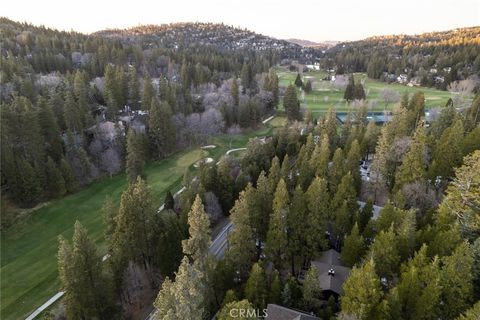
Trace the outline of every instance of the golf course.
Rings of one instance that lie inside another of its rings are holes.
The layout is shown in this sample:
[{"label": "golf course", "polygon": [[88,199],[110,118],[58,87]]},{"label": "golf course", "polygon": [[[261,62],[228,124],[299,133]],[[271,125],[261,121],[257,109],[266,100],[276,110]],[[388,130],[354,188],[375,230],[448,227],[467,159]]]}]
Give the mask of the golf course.
[{"label": "golf course", "polygon": [[[298,92],[298,97],[302,104],[302,108],[311,109],[315,117],[332,108],[339,112],[346,112],[352,107],[344,99],[344,89],[336,88],[330,80],[323,80],[328,74],[324,71],[310,71],[303,73],[302,80],[304,83],[309,80],[312,82],[312,91],[307,94],[300,90]],[[396,103],[390,103],[385,106],[384,100],[382,93],[384,89],[388,89],[398,92],[399,96],[406,92],[412,94],[417,91],[424,91],[426,102],[426,108],[443,107],[447,101],[452,96],[452,92],[438,90],[434,88],[416,87],[411,87],[395,83],[388,83],[368,78],[365,73],[354,73],[355,82],[359,82],[363,83],[368,103],[368,111],[381,111],[392,108]],[[276,71],[279,78],[279,85],[284,87],[294,83],[297,73],[288,70],[282,67],[277,67]]]},{"label": "golf course", "polygon": [[[15,320],[24,318],[60,290],[57,269],[57,260],[58,238],[61,234],[67,239],[71,239],[75,221],[79,220],[88,230],[90,235],[96,242],[102,252],[105,250],[103,234],[104,226],[101,208],[106,197],[111,196],[118,204],[122,193],[127,187],[127,176],[123,173],[97,181],[77,192],[66,196],[60,199],[51,201],[2,233],[1,238],[1,311],[2,319],[9,320]],[[181,182],[186,169],[195,170],[192,165],[197,161],[208,156],[217,160],[228,150],[234,148],[245,147],[251,137],[269,135],[274,128],[268,125],[251,132],[239,135],[219,135],[211,137],[208,144],[212,144],[217,147],[211,149],[191,148],[177,153],[161,161],[149,163],[145,169],[146,177],[156,203],[160,206],[168,190],[174,192],[181,188]]]}]

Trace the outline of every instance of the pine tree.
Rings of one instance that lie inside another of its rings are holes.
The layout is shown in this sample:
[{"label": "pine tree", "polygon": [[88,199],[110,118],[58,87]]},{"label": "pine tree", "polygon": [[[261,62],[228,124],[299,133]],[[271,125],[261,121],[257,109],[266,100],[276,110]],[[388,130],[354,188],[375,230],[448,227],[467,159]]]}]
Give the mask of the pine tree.
[{"label": "pine tree", "polygon": [[150,190],[145,181],[139,177],[136,182],[129,185],[127,189],[122,193],[119,211],[116,220],[116,227],[110,244],[109,242],[109,251],[113,253],[111,261],[117,281],[121,280],[122,273],[128,262],[136,262],[147,266],[151,264],[155,243],[152,243],[152,238],[154,234],[154,217],[155,211],[153,207],[151,194]]},{"label": "pine tree", "polygon": [[358,224],[355,224],[350,234],[345,238],[344,245],[341,252],[341,260],[346,266],[351,267],[359,262],[365,251],[365,247],[364,240],[359,231]]},{"label": "pine tree", "polygon": [[425,165],[427,153],[426,146],[426,137],[424,129],[422,126],[418,126],[408,152],[404,156],[402,164],[398,168],[395,177],[395,185],[394,190],[398,191],[405,185],[412,182],[424,180],[426,175],[426,165]]},{"label": "pine tree", "polygon": [[143,81],[143,85],[142,104],[142,109],[145,110],[150,110],[152,102],[152,101],[156,96],[156,92],[154,87],[153,87],[151,79],[148,74],[145,74]]},{"label": "pine tree", "polygon": [[219,197],[220,203],[224,212],[229,212],[233,205],[234,198],[233,189],[233,180],[230,174],[230,168],[227,159],[222,159],[216,168],[217,170],[217,179],[216,183],[217,187],[217,193],[216,193]]},{"label": "pine tree", "polygon": [[331,107],[327,112],[323,119],[323,122],[321,126],[321,134],[322,138],[325,134],[328,137],[329,141],[329,147],[331,151],[336,150],[336,149],[338,145],[338,136],[337,131],[338,131],[336,112]]},{"label": "pine tree", "polygon": [[77,70],[75,74],[74,81],[73,85],[74,93],[77,103],[77,109],[79,113],[81,119],[82,125],[85,128],[93,125],[93,119],[90,113],[90,108],[88,104],[88,95],[85,77],[85,74],[82,72]]},{"label": "pine tree", "polygon": [[298,185],[295,189],[287,216],[287,235],[288,241],[287,252],[289,252],[292,271],[292,274],[296,274],[295,269],[297,260],[303,261],[303,262],[313,255],[314,248],[310,248],[307,241],[308,223],[308,212],[305,205],[306,199],[301,187]]},{"label": "pine tree", "polygon": [[128,76],[128,101],[129,105],[135,109],[138,109],[140,102],[139,82],[138,81],[137,71],[135,67],[131,66],[129,69]]},{"label": "pine tree", "polygon": [[445,130],[438,141],[434,151],[433,159],[431,169],[431,177],[435,177],[440,176],[446,178],[453,176],[453,168],[457,166],[461,163],[462,157],[461,143],[464,133],[464,127],[461,119],[458,119],[453,125]]},{"label": "pine tree", "polygon": [[182,242],[183,250],[184,254],[191,257],[200,267],[204,267],[208,256],[208,252],[211,242],[210,222],[199,195],[197,195],[188,216],[189,233],[190,237]]},{"label": "pine tree", "polygon": [[392,226],[387,232],[381,231],[376,237],[374,242],[370,248],[370,255],[375,262],[376,267],[376,271],[379,276],[389,278],[387,279],[392,279],[395,274],[397,273],[400,260],[400,258],[397,246],[397,238],[393,230]]},{"label": "pine tree", "polygon": [[153,150],[154,158],[161,159],[170,154],[174,150],[176,138],[175,127],[172,118],[172,114],[170,106],[165,102],[159,103],[157,98],[153,98],[150,106],[148,124],[148,133]]},{"label": "pine tree", "polygon": [[372,218],[373,216],[373,201],[370,199],[368,199],[365,204],[363,208],[359,211],[359,215],[357,221],[359,228],[359,233],[363,233],[367,225]]},{"label": "pine tree", "polygon": [[349,276],[343,286],[343,294],[341,298],[341,303],[342,315],[351,316],[358,320],[383,319],[382,315],[385,311],[386,305],[383,295],[379,279],[375,271],[376,267],[374,260],[370,259],[367,263],[362,266],[353,268]]},{"label": "pine tree", "polygon": [[349,102],[355,99],[355,86],[354,77],[352,74],[349,78],[349,82],[345,90],[344,97],[344,99],[348,101]]},{"label": "pine tree", "polygon": [[57,166],[51,157],[48,156],[46,166],[46,191],[49,197],[55,198],[63,196],[66,192],[65,182],[61,172],[57,167]]},{"label": "pine tree", "polygon": [[303,82],[299,73],[298,72],[296,78],[294,82],[295,86],[297,86],[299,88],[303,87]]},{"label": "pine tree", "polygon": [[130,129],[127,134],[126,149],[126,171],[129,183],[134,183],[137,179],[137,177],[145,177],[143,172],[145,163],[145,157],[141,139],[141,137],[135,133],[134,129]]},{"label": "pine tree", "polygon": [[31,206],[36,203],[39,199],[41,195],[41,187],[38,180],[37,175],[33,167],[24,159],[18,156],[15,160],[16,170],[16,174],[12,183],[13,187],[13,191],[14,197],[22,206]]},{"label": "pine tree", "polygon": [[[268,229],[269,219],[272,211],[272,207],[274,188],[275,184],[270,182],[269,179],[265,175],[264,171],[262,171],[257,181],[257,186],[255,194],[254,192],[255,200],[255,207],[250,213],[251,222],[256,234],[256,238],[263,243],[266,241],[266,236]],[[279,170],[278,165],[278,157],[277,159],[277,169],[275,170]],[[273,177],[272,175],[272,180],[276,180]]]},{"label": "pine tree", "polygon": [[365,92],[362,84],[360,83],[356,83],[354,87],[354,94],[353,92],[354,99],[361,100],[365,100],[366,98]]},{"label": "pine tree", "polygon": [[436,257],[432,262],[426,255],[427,249],[425,245],[415,254],[413,259],[409,261],[402,272],[397,288],[401,315],[403,319],[437,319],[439,316],[440,300],[440,296],[442,288],[442,284],[440,281],[440,274],[439,261]]},{"label": "pine tree", "polygon": [[197,269],[196,265],[190,263],[188,257],[184,256],[175,277],[175,282],[173,282],[167,277],[164,282],[154,304],[157,310],[155,314],[155,319],[188,320],[202,319],[205,311],[205,288],[204,279],[205,275],[201,270]]},{"label": "pine tree", "polygon": [[312,84],[310,80],[307,80],[307,81],[304,87],[304,91],[307,93],[310,93],[312,90]]},{"label": "pine tree", "polygon": [[62,144],[60,129],[57,123],[52,107],[52,102],[50,101],[47,102],[42,96],[38,102],[39,112],[38,116],[41,129],[45,142],[46,146],[47,154],[51,156],[54,160],[59,161],[63,154],[63,142]]},{"label": "pine tree", "polygon": [[355,138],[351,144],[350,148],[347,154],[345,162],[346,172],[350,172],[352,176],[354,185],[356,190],[360,192],[361,180],[359,169],[359,162],[361,159],[360,147],[358,142]]},{"label": "pine tree", "polygon": [[314,310],[320,306],[320,301],[322,290],[320,286],[319,273],[318,269],[313,265],[311,265],[307,272],[305,276],[303,288],[303,298],[309,310]]},{"label": "pine tree", "polygon": [[457,247],[452,255],[443,258],[443,265],[440,278],[440,282],[443,288],[441,298],[443,302],[441,312],[442,318],[450,319],[454,318],[467,309],[471,301],[473,294],[473,285],[472,287],[473,279],[472,272],[473,260],[468,243],[464,242]]},{"label": "pine tree", "polygon": [[295,88],[293,85],[289,85],[285,91],[283,102],[283,105],[289,121],[301,120],[300,119],[300,105],[297,97],[297,93]]},{"label": "pine tree", "polygon": [[278,108],[279,100],[279,79],[274,69],[271,69],[270,71],[269,80],[270,84],[269,85],[269,91],[271,91],[273,95],[273,106],[274,104],[275,108]]},{"label": "pine tree", "polygon": [[267,302],[269,303],[280,304],[281,302],[281,297],[282,289],[279,274],[277,270],[274,270],[272,274],[271,279],[270,288],[268,294],[268,298]]},{"label": "pine tree", "polygon": [[379,134],[380,130],[378,126],[375,123],[373,119],[368,123],[364,136],[364,137],[361,141],[361,146],[362,154],[366,156],[368,160],[368,155],[369,155],[375,152],[375,147],[376,147]]},{"label": "pine tree", "polygon": [[110,64],[108,64],[105,69],[104,76],[105,80],[104,99],[106,103],[107,107],[108,117],[112,120],[114,117],[119,108],[118,105],[119,102],[116,100],[118,97],[118,89],[117,80],[115,76],[115,68]]},{"label": "pine tree", "polygon": [[249,300],[253,305],[256,309],[261,309],[265,308],[266,304],[267,294],[267,286],[265,273],[262,267],[258,263],[254,263],[252,267],[249,277],[246,283],[244,292],[245,298]]},{"label": "pine tree", "polygon": [[306,233],[308,246],[312,251],[311,254],[318,254],[326,248],[325,232],[326,230],[326,223],[330,217],[329,210],[330,197],[328,193],[326,180],[317,176],[311,184],[305,193],[308,212],[307,224],[309,229]]},{"label": "pine tree", "polygon": [[328,175],[329,189],[332,194],[335,194],[338,186],[345,172],[344,155],[341,148],[337,148],[333,156],[332,163],[331,167],[329,168]]},{"label": "pine tree", "polygon": [[78,184],[71,167],[68,161],[64,158],[62,158],[60,162],[60,170],[65,184],[66,192],[71,193],[77,190],[78,186]]},{"label": "pine tree", "polygon": [[288,205],[288,201],[289,199],[286,184],[284,180],[280,179],[275,192],[272,209],[274,209],[270,218],[269,229],[267,234],[266,251],[267,256],[270,261],[274,262],[275,267],[278,269],[282,268],[286,258],[285,255],[285,249],[288,243],[286,231],[287,227]]},{"label": "pine tree", "polygon": [[102,269],[102,258],[98,255],[96,247],[94,243],[89,237],[85,228],[77,221],[75,224],[72,249],[63,238],[60,238],[60,246],[58,256],[59,273],[63,288],[66,293],[66,300],[67,314],[69,318],[94,318],[107,319],[108,310],[111,303],[107,280]]},{"label": "pine tree", "polygon": [[80,133],[83,128],[81,117],[81,115],[78,109],[73,95],[72,90],[67,88],[65,91],[65,105],[63,117],[64,117],[66,126],[69,131],[74,135]]},{"label": "pine tree", "polygon": [[238,107],[239,105],[239,90],[237,80],[236,78],[233,78],[232,83],[231,89],[230,93],[233,99],[234,105],[234,106]]},{"label": "pine tree", "polygon": [[228,238],[229,244],[226,254],[227,260],[239,271],[241,276],[245,276],[249,271],[255,258],[257,251],[256,244],[256,240],[253,229],[251,225],[251,214],[250,210],[254,204],[255,189],[249,183],[245,190],[240,193],[239,198],[231,210],[230,216],[231,220],[235,227],[230,233]]},{"label": "pine tree", "polygon": [[311,158],[311,165],[314,171],[316,176],[324,178],[328,177],[327,176],[329,159],[330,157],[330,149],[328,136],[323,135],[321,142],[316,145]]},{"label": "pine tree", "polygon": [[174,209],[175,201],[173,196],[170,190],[167,190],[167,192],[165,196],[164,204],[164,208],[167,210],[171,210]]}]

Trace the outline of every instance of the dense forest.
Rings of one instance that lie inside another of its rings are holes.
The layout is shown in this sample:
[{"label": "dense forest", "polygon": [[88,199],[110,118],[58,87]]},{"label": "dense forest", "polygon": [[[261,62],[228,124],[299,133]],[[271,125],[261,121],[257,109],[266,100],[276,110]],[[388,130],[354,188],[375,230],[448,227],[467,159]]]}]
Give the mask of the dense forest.
[{"label": "dense forest", "polygon": [[[133,130],[145,144],[143,161],[162,158],[179,149],[204,142],[208,135],[223,132],[239,132],[246,128],[255,127],[264,115],[270,113],[278,104],[278,76],[268,71],[280,58],[297,54],[299,46],[281,42],[283,46],[274,47],[278,40],[262,37],[260,42],[253,33],[221,25],[183,24],[160,27],[138,27],[120,36],[113,36],[114,31],[107,31],[88,36],[72,32],[64,32],[18,23],[2,18],[0,22],[2,37],[1,99],[2,105],[2,188],[10,200],[23,207],[33,206],[40,201],[62,196],[104,175],[112,175],[124,167],[128,145],[127,133]],[[171,43],[169,35],[183,34],[184,42]],[[248,44],[253,36],[262,48],[253,48]],[[206,46],[201,43],[207,39],[219,42],[216,46]],[[225,41],[237,40],[238,46],[224,47]],[[10,223],[14,217],[5,214],[5,223]]]},{"label": "dense forest", "polygon": [[410,81],[416,85],[436,87],[445,91],[451,83],[458,80],[475,79],[478,83],[478,75],[480,71],[480,58],[478,54],[480,47],[480,27],[463,28],[442,32],[425,33],[417,35],[397,35],[372,37],[359,41],[341,43],[326,51],[325,56],[322,60],[322,64],[329,69],[336,67],[337,73],[352,72],[367,72],[369,77],[388,82],[395,82],[400,75],[405,77],[405,82]]},{"label": "dense forest", "polygon": [[[151,293],[162,282],[155,304],[155,319],[209,319],[218,312],[219,319],[231,319],[230,309],[241,308],[261,310],[271,303],[312,313],[324,319],[472,319],[478,315],[480,287],[480,239],[478,199],[480,176],[480,129],[477,114],[480,107],[480,96],[476,98],[466,114],[458,113],[451,105],[446,107],[437,121],[427,128],[423,120],[424,96],[420,91],[411,97],[406,96],[395,111],[394,120],[381,128],[368,120],[365,106],[350,115],[343,125],[337,124],[335,112],[331,109],[321,120],[307,119],[307,130],[302,135],[298,125],[286,125],[267,140],[251,139],[242,160],[226,156],[217,164],[203,164],[197,177],[184,177],[185,192],[175,199],[167,195],[168,212],[156,216],[148,185],[140,177],[123,193],[118,210],[108,199],[103,207],[108,228],[105,235],[108,243],[109,261],[103,265],[83,227],[77,224],[72,247],[63,238],[59,251],[59,266],[62,282],[67,291],[66,316],[73,319],[85,316],[108,318],[117,311],[127,317],[143,306]],[[342,262],[353,268],[343,287],[342,296],[325,295],[318,283],[319,271],[308,262],[329,247],[340,251]],[[228,216],[234,226],[228,237],[229,245],[223,260],[216,260],[209,253],[211,228],[221,216]],[[367,182],[359,175],[358,162],[374,154],[371,177]],[[106,276],[96,281],[97,287],[87,278],[80,281],[85,287],[78,286],[78,275],[82,269]],[[95,262],[77,267],[73,262],[84,254],[90,254]],[[382,205],[379,215],[373,219],[373,205]],[[92,301],[82,301],[76,297],[97,297]],[[358,198],[367,202],[361,209],[358,204]]]}]

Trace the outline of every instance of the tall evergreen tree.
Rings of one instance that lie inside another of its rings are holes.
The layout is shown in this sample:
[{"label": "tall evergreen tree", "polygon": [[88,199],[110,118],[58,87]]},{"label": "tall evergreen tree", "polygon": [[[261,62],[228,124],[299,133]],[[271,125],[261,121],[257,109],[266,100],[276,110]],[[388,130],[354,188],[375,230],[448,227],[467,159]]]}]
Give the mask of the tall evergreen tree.
[{"label": "tall evergreen tree", "polygon": [[130,262],[135,262],[147,266],[151,266],[155,243],[151,243],[155,232],[154,227],[154,217],[155,211],[153,207],[151,194],[150,190],[145,181],[139,177],[136,182],[129,185],[127,189],[122,193],[119,211],[116,220],[116,226],[115,231],[109,244],[109,249],[112,253],[112,257],[110,261],[114,270],[116,281],[120,281],[125,267]]},{"label": "tall evergreen tree", "polygon": [[426,137],[424,129],[422,126],[418,126],[408,152],[404,156],[402,164],[398,167],[395,178],[395,185],[394,189],[398,191],[406,184],[417,181],[422,181],[426,175],[426,159],[427,155],[426,142]]},{"label": "tall evergreen tree", "polygon": [[307,272],[305,276],[303,288],[303,299],[307,306],[309,310],[315,310],[319,307],[321,303],[321,299],[322,289],[320,285],[319,277],[320,277],[318,269],[313,265],[311,265]]},{"label": "tall evergreen tree", "polygon": [[299,73],[298,72],[296,78],[294,82],[295,86],[299,87],[299,88],[303,87],[303,82]]},{"label": "tall evergreen tree", "polygon": [[211,242],[210,222],[199,195],[197,195],[188,216],[189,233],[190,237],[182,242],[183,250],[184,254],[192,258],[200,267],[204,267],[208,256],[208,252]]},{"label": "tall evergreen tree", "polygon": [[174,150],[176,138],[175,129],[172,118],[172,112],[170,106],[165,102],[159,103],[158,99],[153,98],[150,106],[148,122],[148,134],[152,146],[154,158],[161,159],[170,154]]},{"label": "tall evergreen tree", "polygon": [[71,247],[65,239],[60,238],[60,244],[58,256],[58,262],[60,279],[66,296],[66,300],[67,317],[74,319],[92,319],[96,318],[103,319],[108,319],[111,305],[111,298],[109,292],[109,286],[102,267],[102,258],[98,255],[96,247],[94,243],[87,234],[86,229],[77,221],[75,224],[75,229],[73,239],[73,247]]},{"label": "tall evergreen tree", "polygon": [[233,78],[232,83],[231,89],[230,93],[233,99],[234,105],[234,106],[238,107],[239,105],[239,90],[237,80],[236,78]]},{"label": "tall evergreen tree", "polygon": [[473,260],[468,243],[464,242],[457,247],[452,255],[443,258],[443,267],[441,272],[440,281],[443,288],[441,298],[443,302],[441,310],[441,317],[446,318],[454,318],[467,309],[473,297],[472,292],[473,288],[472,284],[473,277],[472,272]]},{"label": "tall evergreen tree", "polygon": [[307,237],[308,247],[312,250],[311,254],[318,254],[326,248],[325,231],[326,233],[326,223],[330,217],[329,210],[330,197],[329,197],[326,180],[317,176],[311,184],[305,193],[306,199],[306,203],[308,211],[308,215],[307,219],[308,229],[305,233]]},{"label": "tall evergreen tree", "polygon": [[341,252],[341,260],[346,266],[351,267],[359,262],[365,251],[365,247],[364,240],[362,236],[359,231],[358,224],[355,224],[350,234],[345,238],[344,245]]},{"label": "tall evergreen tree", "polygon": [[397,239],[392,227],[386,232],[382,231],[376,236],[375,241],[370,248],[370,255],[375,262],[376,271],[379,276],[389,278],[387,279],[392,279],[397,272],[399,266],[400,258],[397,246]]},{"label": "tall evergreen tree", "polygon": [[48,101],[41,97],[38,102],[39,112],[38,116],[39,118],[39,122],[45,142],[46,146],[47,154],[51,156],[54,160],[59,161],[63,154],[63,144],[61,138],[60,128],[59,127],[52,108],[51,101]]},{"label": "tall evergreen tree", "polygon": [[388,308],[385,300],[383,300],[383,294],[379,279],[375,271],[376,267],[374,262],[371,258],[367,263],[362,266],[353,268],[349,276],[343,286],[343,294],[341,298],[341,307],[343,315],[355,317],[355,318],[360,320],[381,319],[387,319],[386,314]]},{"label": "tall evergreen tree", "polygon": [[287,229],[288,204],[289,198],[285,180],[280,179],[275,192],[273,203],[273,211],[270,218],[269,229],[267,234],[266,251],[268,259],[274,263],[277,269],[281,269],[286,258],[285,253],[285,249],[288,244],[288,240],[286,231]]},{"label": "tall evergreen tree", "polygon": [[142,105],[142,110],[150,110],[151,105],[152,103],[152,98],[153,100],[156,96],[156,92],[154,87],[153,87],[151,79],[148,74],[145,74],[143,81]]},{"label": "tall evergreen tree", "polygon": [[134,183],[137,179],[137,177],[144,177],[143,169],[144,171],[145,160],[144,149],[142,143],[141,137],[132,129],[130,129],[127,134],[126,149],[126,171],[129,183]]},{"label": "tall evergreen tree", "polygon": [[226,159],[222,159],[216,168],[217,170],[217,180],[216,184],[217,184],[216,190],[219,197],[220,203],[224,212],[227,213],[229,212],[233,205],[234,190],[233,189],[234,183],[233,185],[233,180],[230,173],[230,167]]},{"label": "tall evergreen tree", "polygon": [[431,167],[431,177],[442,176],[440,177],[448,178],[453,175],[453,168],[457,166],[461,163],[462,157],[461,143],[464,133],[464,127],[461,119],[458,119],[453,125],[445,130],[438,141],[434,151],[433,159]]},{"label": "tall evergreen tree", "polygon": [[297,93],[295,88],[293,85],[289,85],[285,91],[285,93],[283,101],[283,106],[287,115],[288,120],[291,121],[300,120],[300,104],[297,97]]},{"label": "tall evergreen tree", "polygon": [[263,269],[259,263],[255,263],[252,267],[249,277],[246,283],[244,292],[245,298],[252,303],[254,307],[261,310],[266,307],[267,291],[267,283],[265,273]]},{"label": "tall evergreen tree", "polygon": [[46,185],[45,185],[48,196],[54,198],[63,196],[66,192],[65,182],[61,172],[52,158],[48,157],[46,165]]},{"label": "tall evergreen tree", "polygon": [[439,261],[436,257],[432,262],[426,255],[426,246],[424,245],[407,264],[404,268],[397,286],[400,305],[400,310],[402,319],[436,319],[439,317],[440,297],[442,286],[440,275]]},{"label": "tall evergreen tree", "polygon": [[60,162],[60,170],[65,184],[66,192],[71,193],[77,190],[78,186],[78,184],[71,167],[69,161],[64,158],[62,158]]},{"label": "tall evergreen tree", "polygon": [[256,239],[254,234],[254,230],[251,225],[251,210],[254,204],[255,190],[249,183],[245,190],[240,193],[239,198],[235,203],[234,207],[231,209],[230,218],[235,227],[229,235],[229,245],[226,254],[227,260],[239,271],[241,276],[245,276],[249,272],[257,252],[256,243]]}]

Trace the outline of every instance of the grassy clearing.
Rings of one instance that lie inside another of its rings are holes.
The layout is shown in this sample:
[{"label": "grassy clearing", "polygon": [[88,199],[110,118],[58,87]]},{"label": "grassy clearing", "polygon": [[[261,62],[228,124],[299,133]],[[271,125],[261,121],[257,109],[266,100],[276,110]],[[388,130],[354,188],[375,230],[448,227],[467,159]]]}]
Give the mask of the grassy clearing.
[{"label": "grassy clearing", "polygon": [[[72,237],[74,220],[79,220],[88,229],[91,236],[99,245],[103,244],[103,224],[101,212],[101,205],[108,194],[118,201],[127,184],[125,175],[121,174],[110,178],[103,179],[76,193],[55,201],[33,213],[30,217],[1,234],[1,271],[2,275],[1,288],[1,319],[18,319],[22,318],[49,298],[58,290],[59,284],[57,277],[57,262],[56,257],[58,236],[62,235],[68,239]],[[208,152],[197,149],[182,152],[162,161],[148,165],[146,169],[146,175],[156,203],[162,203],[166,190],[179,188],[184,170],[200,158],[207,156]]]},{"label": "grassy clearing", "polygon": [[[1,234],[1,301],[0,318],[6,320],[23,318],[43,303],[59,290],[59,285],[56,254],[59,234],[68,239],[72,239],[74,220],[79,220],[88,230],[90,235],[104,251],[103,226],[101,207],[107,194],[118,202],[122,191],[126,189],[127,183],[125,174],[120,174],[111,178],[107,178],[96,182],[76,193],[51,202],[32,213],[32,215]],[[258,130],[239,135],[220,135],[212,137],[208,144],[215,144],[217,148],[205,150],[199,148],[191,149],[178,153],[162,161],[149,164],[146,168],[146,176],[154,197],[154,202],[160,206],[168,189],[174,191],[179,189],[183,175],[186,169],[194,170],[192,164],[205,157],[219,158],[229,149],[233,148],[244,147],[251,137],[269,135],[274,129],[267,125]]]},{"label": "grassy clearing", "polygon": [[[305,80],[311,80],[313,85],[313,90],[310,94],[305,94],[299,91],[299,98],[302,103],[302,107],[311,109],[316,117],[330,108],[334,108],[340,112],[345,112],[350,109],[350,105],[343,99],[344,91],[333,88],[330,82],[322,79],[327,75],[322,71],[311,71],[303,74]],[[365,73],[355,73],[355,81],[363,81],[370,111],[383,111],[385,107],[382,95],[382,90],[386,88],[392,89],[402,94],[405,92],[413,93],[417,91],[423,91],[426,96],[426,108],[443,107],[452,95],[450,92],[437,90],[432,88],[416,87],[410,87],[395,83],[389,84],[368,78]],[[277,73],[279,77],[279,85],[285,87],[294,82],[297,73],[289,71],[284,68],[277,68]],[[386,106],[387,109],[394,108],[392,103]]]}]

